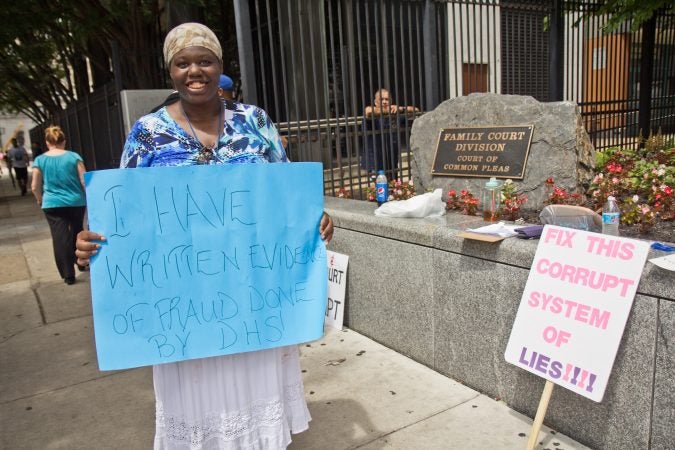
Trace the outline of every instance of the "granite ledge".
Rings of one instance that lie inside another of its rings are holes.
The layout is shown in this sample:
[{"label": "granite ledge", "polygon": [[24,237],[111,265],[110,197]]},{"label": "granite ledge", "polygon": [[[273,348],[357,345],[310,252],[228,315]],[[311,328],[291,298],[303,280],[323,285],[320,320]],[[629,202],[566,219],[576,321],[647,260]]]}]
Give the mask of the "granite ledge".
[{"label": "granite ledge", "polygon": [[[364,201],[338,198],[326,196],[324,202],[326,212],[330,214],[336,227],[392,239],[483,259],[487,259],[513,266],[529,269],[537,247],[538,240],[506,239],[497,243],[487,243],[469,240],[459,237],[459,233],[467,228],[474,228],[484,224],[481,218],[476,216],[468,216],[453,212],[439,218],[409,219],[375,217],[374,212],[378,205]],[[645,295],[670,301],[675,301],[675,286],[673,273],[647,262],[637,291]],[[665,255],[664,252],[651,250],[648,259]]]},{"label": "granite ledge", "polygon": [[522,268],[529,269],[537,246],[537,241],[509,239],[495,243],[488,243],[464,239],[458,235],[468,228],[476,228],[486,224],[479,216],[468,216],[453,212],[448,213],[441,217],[433,218],[391,218],[374,216],[376,204],[363,201],[325,197],[325,211],[330,214],[336,227],[379,236],[450,252],[498,262]]}]

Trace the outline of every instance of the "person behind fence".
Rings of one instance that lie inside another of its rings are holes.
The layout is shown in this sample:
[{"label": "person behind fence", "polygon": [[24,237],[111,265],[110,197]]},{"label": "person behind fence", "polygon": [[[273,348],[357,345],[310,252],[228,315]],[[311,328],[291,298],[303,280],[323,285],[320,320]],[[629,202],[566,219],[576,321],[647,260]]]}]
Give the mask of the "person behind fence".
[{"label": "person behind fence", "polygon": [[[305,400],[297,344],[284,347],[156,365],[153,369],[156,409],[155,449],[284,449],[291,441],[291,434],[307,430],[310,417]],[[121,168],[240,163],[280,163],[288,161],[277,130],[265,111],[255,106],[234,102],[222,102],[218,95],[219,79],[222,68],[222,50],[214,33],[203,24],[185,23],[174,28],[167,34],[164,44],[164,57],[172,81],[180,97],[179,101],[140,118],[133,127],[125,143],[121,160]],[[86,263],[101,247],[93,241],[104,239],[99,233],[84,230],[78,238],[76,254],[80,263]],[[320,221],[319,231],[324,241],[329,241],[333,233],[332,220],[325,213]]]},{"label": "person behind fence", "polygon": [[[37,157],[33,163],[32,192],[43,211],[48,222],[52,238],[55,260],[59,273],[66,284],[75,284],[75,272],[74,268],[76,264],[75,249],[76,235],[82,230],[86,203],[84,181],[85,165],[80,155],[72,151],[66,149],[66,138],[61,128],[57,126],[51,126],[45,129],[45,139],[48,151]],[[82,272],[87,267],[77,265]]]},{"label": "person behind fence", "polygon": [[218,93],[221,99],[226,100],[234,100],[234,91],[233,93],[234,85],[233,81],[228,75],[221,74],[219,80],[219,88]]},{"label": "person behind fence", "polygon": [[[221,74],[219,80],[219,85],[218,94],[222,100],[227,101],[234,101],[234,83],[232,79],[228,76],[224,74]],[[280,136],[284,149],[287,149],[288,145],[288,140],[285,136],[281,135]]]},{"label": "person behind fence", "polygon": [[361,157],[361,167],[374,177],[378,170],[384,170],[389,180],[398,179],[399,157],[400,151],[398,142],[400,133],[399,127],[405,123],[407,117],[406,113],[411,113],[419,111],[417,107],[407,106],[399,106],[392,104],[389,91],[383,88],[376,91],[373,104],[365,107],[362,129],[365,137],[366,146]]},{"label": "person behind fence", "polygon": [[17,138],[11,138],[11,147],[8,152],[8,155],[11,161],[11,164],[14,170],[15,176],[21,192],[22,196],[26,195],[27,191],[29,158],[27,152],[23,146],[18,144]]}]

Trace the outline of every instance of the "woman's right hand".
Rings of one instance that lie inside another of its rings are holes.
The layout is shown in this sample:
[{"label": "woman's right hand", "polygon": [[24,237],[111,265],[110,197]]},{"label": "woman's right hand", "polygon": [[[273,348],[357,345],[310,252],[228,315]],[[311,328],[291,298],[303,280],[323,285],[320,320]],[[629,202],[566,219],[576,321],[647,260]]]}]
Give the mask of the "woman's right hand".
[{"label": "woman's right hand", "polygon": [[82,230],[77,234],[76,243],[76,249],[75,254],[77,258],[77,264],[83,266],[87,266],[91,257],[97,253],[101,245],[92,241],[106,241],[105,237],[97,233],[87,230]]}]

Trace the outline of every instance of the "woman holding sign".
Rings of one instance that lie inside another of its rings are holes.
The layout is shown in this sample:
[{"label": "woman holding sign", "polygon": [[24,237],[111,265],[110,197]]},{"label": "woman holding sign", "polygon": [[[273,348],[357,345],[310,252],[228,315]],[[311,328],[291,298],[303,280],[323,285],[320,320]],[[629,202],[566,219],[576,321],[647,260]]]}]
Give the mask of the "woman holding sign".
[{"label": "woman holding sign", "polygon": [[[300,369],[298,348],[294,345],[285,347],[157,365],[153,369],[156,404],[155,449],[195,449],[284,448],[291,443],[291,432],[298,433],[307,429],[310,418],[305,399]],[[214,33],[202,24],[185,23],[168,32],[164,45],[164,56],[173,83],[180,96],[180,100],[143,117],[136,122],[126,141],[121,162],[122,168],[209,164],[288,162],[277,130],[265,112],[257,107],[219,99],[219,79],[222,69],[222,50]],[[83,231],[78,236],[76,255],[80,264],[86,264],[101,246],[93,241],[105,239],[93,231]],[[332,219],[324,214],[319,225],[320,236],[327,242],[331,240],[333,230]]]}]

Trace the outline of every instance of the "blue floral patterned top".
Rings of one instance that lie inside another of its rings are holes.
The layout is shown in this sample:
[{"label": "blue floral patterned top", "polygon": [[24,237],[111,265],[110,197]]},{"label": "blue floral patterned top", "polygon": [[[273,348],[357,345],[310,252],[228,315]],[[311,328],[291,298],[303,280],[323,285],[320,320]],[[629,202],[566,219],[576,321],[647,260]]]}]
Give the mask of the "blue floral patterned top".
[{"label": "blue floral patterned top", "polygon": [[167,112],[165,107],[142,117],[135,123],[126,141],[120,165],[121,168],[160,166],[175,166],[205,164],[288,162],[287,157],[277,130],[265,111],[258,107],[229,101],[223,103],[224,109],[224,128],[216,150],[205,153],[199,141],[181,128]]}]

